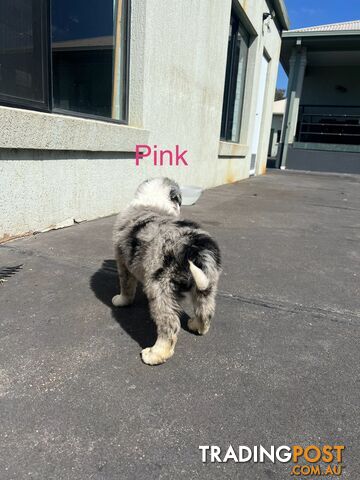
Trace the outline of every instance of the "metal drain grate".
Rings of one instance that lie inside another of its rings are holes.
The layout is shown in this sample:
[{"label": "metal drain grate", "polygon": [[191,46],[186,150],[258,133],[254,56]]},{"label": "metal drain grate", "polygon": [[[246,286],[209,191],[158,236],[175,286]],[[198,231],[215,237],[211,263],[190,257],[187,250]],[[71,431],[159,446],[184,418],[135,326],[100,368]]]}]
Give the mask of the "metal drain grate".
[{"label": "metal drain grate", "polygon": [[3,282],[7,281],[8,278],[16,274],[23,266],[23,264],[20,264],[20,265],[5,267],[0,267],[0,282]]}]

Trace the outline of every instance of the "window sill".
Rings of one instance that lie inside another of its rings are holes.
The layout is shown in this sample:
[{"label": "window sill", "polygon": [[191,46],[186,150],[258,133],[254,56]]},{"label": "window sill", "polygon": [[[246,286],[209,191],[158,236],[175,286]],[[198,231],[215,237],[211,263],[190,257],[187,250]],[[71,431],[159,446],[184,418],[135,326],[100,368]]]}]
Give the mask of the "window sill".
[{"label": "window sill", "polygon": [[134,152],[136,144],[147,144],[150,135],[147,130],[114,123],[51,113],[47,113],[8,107],[0,106],[0,148],[55,150],[98,151],[111,151]]},{"label": "window sill", "polygon": [[238,157],[245,157],[247,154],[249,150],[249,146],[244,144],[233,143],[229,142],[219,141],[219,146],[218,155],[221,157],[233,157],[231,156]]}]

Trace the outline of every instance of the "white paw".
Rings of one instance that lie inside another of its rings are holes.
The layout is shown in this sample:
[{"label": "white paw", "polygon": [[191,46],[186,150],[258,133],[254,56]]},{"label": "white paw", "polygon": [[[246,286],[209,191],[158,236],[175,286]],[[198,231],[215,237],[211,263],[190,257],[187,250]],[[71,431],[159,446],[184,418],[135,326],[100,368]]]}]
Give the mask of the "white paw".
[{"label": "white paw", "polygon": [[210,327],[210,324],[205,324],[205,325],[201,322],[195,317],[189,319],[187,324],[189,329],[190,330],[197,333],[201,335],[203,335],[207,333]]},{"label": "white paw", "polygon": [[152,365],[157,365],[165,362],[167,358],[162,353],[162,352],[156,350],[152,347],[148,347],[148,348],[143,349],[141,353],[142,359],[145,364]]},{"label": "white paw", "polygon": [[117,307],[122,306],[126,306],[131,304],[132,302],[132,300],[128,297],[121,294],[117,295],[115,295],[112,299],[112,304]]}]

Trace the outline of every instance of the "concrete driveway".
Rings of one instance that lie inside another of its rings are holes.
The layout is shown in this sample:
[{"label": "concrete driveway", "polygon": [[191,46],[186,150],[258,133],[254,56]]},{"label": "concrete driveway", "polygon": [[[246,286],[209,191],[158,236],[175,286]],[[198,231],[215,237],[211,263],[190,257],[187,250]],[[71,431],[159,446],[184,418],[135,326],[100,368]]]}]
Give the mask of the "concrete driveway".
[{"label": "concrete driveway", "polygon": [[219,241],[223,254],[224,268],[213,327],[206,337],[198,337],[182,329],[174,358],[160,367],[148,367],[140,362],[140,348],[153,344],[155,332],[141,291],[134,306],[126,309],[111,309],[110,299],[118,287],[111,243],[112,217],[7,243],[0,247],[0,268],[5,281],[0,284],[1,326],[0,368],[0,445],[1,479],[83,479],[206,479],[279,480],[291,478],[292,462],[202,463],[199,445],[218,445],[225,452],[229,446],[275,445],[345,445],[342,479],[356,480],[360,473],[359,447],[360,431],[359,343],[360,337],[360,177],[279,172],[207,191],[196,206],[184,208],[183,215],[201,222]]}]

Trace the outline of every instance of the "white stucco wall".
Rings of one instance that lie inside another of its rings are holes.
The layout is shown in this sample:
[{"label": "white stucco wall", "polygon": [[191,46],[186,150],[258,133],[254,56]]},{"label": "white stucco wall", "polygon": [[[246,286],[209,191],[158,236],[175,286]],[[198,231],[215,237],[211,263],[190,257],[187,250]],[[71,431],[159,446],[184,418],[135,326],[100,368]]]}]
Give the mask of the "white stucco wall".
[{"label": "white stucco wall", "polygon": [[145,82],[144,99],[144,127],[150,131],[150,143],[172,148],[177,144],[188,150],[189,167],[162,169],[161,174],[168,174],[183,182],[209,187],[222,183],[222,179],[217,177],[217,163],[226,62],[227,42],[230,16],[231,0],[223,0],[219,2],[213,0],[170,2],[166,0],[147,0],[146,6]]},{"label": "white stucco wall", "polygon": [[225,165],[226,174],[224,181],[232,181],[241,179],[249,176],[250,158],[250,149],[254,127],[258,86],[262,55],[266,55],[269,61],[264,102],[256,167],[256,174],[263,174],[266,170],[267,156],[271,127],[273,106],[281,44],[281,35],[273,19],[269,18],[263,23],[263,13],[270,11],[266,0],[256,1],[238,0],[244,16],[243,25],[249,22],[254,30],[251,39],[248,62],[243,114],[240,139],[241,143],[248,150],[246,155],[238,158],[236,162],[233,156],[232,161],[232,168],[230,176]]},{"label": "white stucco wall", "polygon": [[[166,0],[149,0],[146,4],[145,78],[144,85],[144,126],[150,133],[150,143],[170,147],[176,143],[188,150],[189,167],[180,169],[162,169],[163,173],[171,175],[180,181],[209,187],[246,178],[249,174],[252,128],[255,118],[256,97],[261,59],[264,51],[270,60],[268,71],[256,174],[265,173],[267,154],[281,42],[281,35],[273,20],[269,18],[263,26],[263,13],[270,11],[265,0],[252,1],[238,0],[238,13],[245,28],[249,25],[250,43],[240,141],[238,148],[234,143],[219,142],[226,63],[229,22],[232,2],[228,0],[216,1],[211,0],[174,2],[170,3]],[[159,112],[163,101],[169,107]]]},{"label": "white stucco wall", "polygon": [[[246,81],[240,144],[219,142],[231,4],[231,0],[183,0],[177,3],[166,0],[133,0],[131,21],[129,127],[91,120],[0,107],[0,239],[32,231],[42,230],[72,218],[78,221],[114,214],[128,202],[138,184],[150,176],[169,175],[181,183],[200,185],[205,188],[246,178],[249,174],[251,135],[255,117],[256,96],[260,64],[264,50],[270,59],[261,131],[257,174],[265,170],[280,45],[280,34],[272,19],[267,20],[268,27],[263,27],[262,13],[269,10],[265,0],[253,2],[238,0],[239,14],[251,37]],[[187,150],[188,167],[155,167],[150,160],[142,161],[140,167],[135,167],[134,154],[137,143],[157,144],[158,148],[174,149],[175,145]]]},{"label": "white stucco wall", "polygon": [[[274,21],[268,22],[269,28],[265,27],[263,29],[259,27],[263,35],[259,35],[258,42],[259,42],[258,53],[259,59],[265,50],[269,60],[269,64],[266,85],[263,114],[259,146],[257,157],[257,163],[256,174],[264,174],[266,170],[267,157],[270,133],[271,129],[273,107],[278,69],[278,64],[281,46],[281,34],[275,26]],[[263,11],[268,11],[267,5],[264,1]],[[256,93],[257,84],[255,79],[254,86],[254,90]],[[257,18],[261,16],[259,10]],[[260,62],[257,63],[259,69]],[[258,2],[249,2],[253,4]]]},{"label": "white stucco wall", "polygon": [[[0,153],[0,204],[2,237],[43,230],[69,220],[81,221],[104,216],[118,211],[134,193],[135,182],[125,180],[134,177],[133,157],[125,153],[116,154],[104,152],[48,151],[23,150],[21,154],[15,150],[5,150]],[[138,180],[147,178],[146,170],[142,169],[138,176]]]}]

